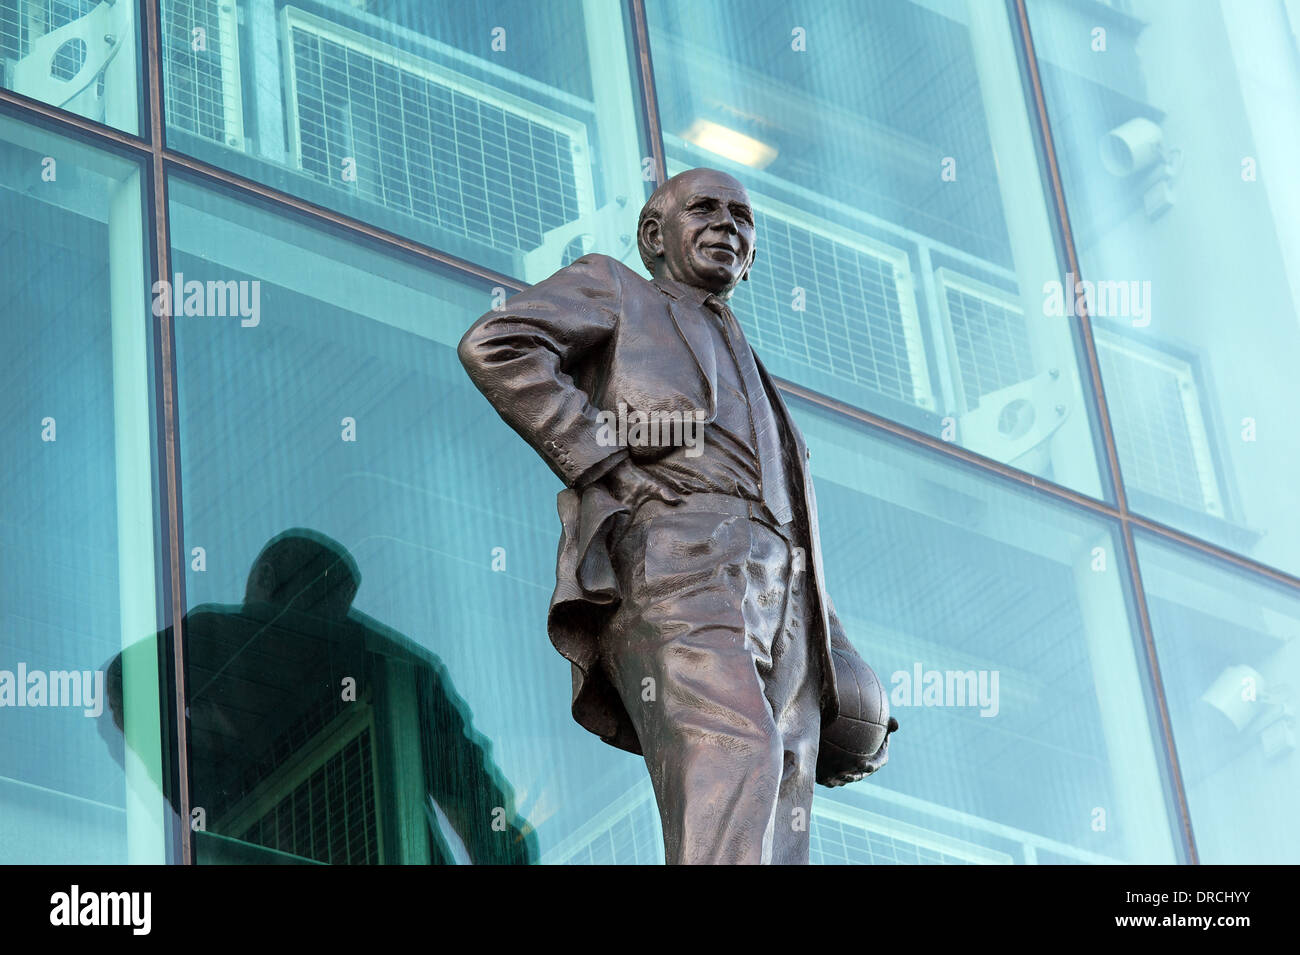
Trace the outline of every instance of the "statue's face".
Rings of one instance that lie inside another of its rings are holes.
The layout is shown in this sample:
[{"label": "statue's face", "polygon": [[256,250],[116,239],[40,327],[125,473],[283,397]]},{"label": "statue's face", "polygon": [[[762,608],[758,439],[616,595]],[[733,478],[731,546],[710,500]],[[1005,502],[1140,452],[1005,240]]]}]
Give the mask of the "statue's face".
[{"label": "statue's face", "polygon": [[753,260],[755,237],[753,212],[745,189],[732,177],[710,170],[699,170],[697,174],[684,176],[672,184],[672,199],[662,219],[655,245],[662,243],[662,267],[674,280],[727,298],[736,285],[745,277]]}]

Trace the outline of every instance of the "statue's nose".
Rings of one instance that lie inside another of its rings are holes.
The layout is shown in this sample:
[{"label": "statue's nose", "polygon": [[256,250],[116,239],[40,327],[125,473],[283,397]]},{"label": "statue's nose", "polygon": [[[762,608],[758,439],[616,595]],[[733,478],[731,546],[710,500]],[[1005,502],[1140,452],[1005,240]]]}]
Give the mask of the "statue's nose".
[{"label": "statue's nose", "polygon": [[711,227],[720,229],[726,232],[730,235],[735,235],[738,231],[735,222],[734,217],[724,210],[720,215],[711,222]]}]

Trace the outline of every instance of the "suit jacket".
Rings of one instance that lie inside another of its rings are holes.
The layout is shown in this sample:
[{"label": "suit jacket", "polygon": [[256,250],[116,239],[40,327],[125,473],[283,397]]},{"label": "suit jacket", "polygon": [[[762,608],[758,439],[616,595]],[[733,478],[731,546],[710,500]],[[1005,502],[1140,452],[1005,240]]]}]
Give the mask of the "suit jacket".
[{"label": "suit jacket", "polygon": [[[601,669],[598,657],[599,636],[620,599],[610,555],[611,543],[629,520],[628,510],[592,474],[601,474],[624,449],[602,446],[597,439],[599,411],[615,411],[621,401],[630,411],[691,413],[694,409],[716,409],[716,357],[711,337],[654,284],[609,256],[587,255],[481,317],[462,338],[457,352],[468,374],[506,422],[532,446],[566,485],[557,500],[562,532],[557,561],[557,580],[548,615],[548,632],[554,646],[573,666],[572,715],[580,724],[612,745],[640,755],[640,746],[625,708]],[[774,410],[794,448],[800,472],[791,476],[796,514],[808,531],[810,591],[815,594],[823,677],[821,703],[824,726],[839,713],[831,645],[851,650],[824,588],[816,505],[804,440],[764,367],[754,356]]]}]

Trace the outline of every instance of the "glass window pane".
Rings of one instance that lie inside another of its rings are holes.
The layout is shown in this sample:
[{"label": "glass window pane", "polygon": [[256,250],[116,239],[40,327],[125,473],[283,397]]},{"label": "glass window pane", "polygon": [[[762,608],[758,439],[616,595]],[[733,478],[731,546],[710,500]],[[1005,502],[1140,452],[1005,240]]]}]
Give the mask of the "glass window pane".
[{"label": "glass window pane", "polygon": [[0,243],[6,264],[0,276],[0,352],[8,358],[4,386],[3,446],[8,449],[0,492],[0,600],[6,611],[0,641],[0,863],[162,863],[169,815],[161,791],[165,760],[158,607],[162,579],[155,562],[154,418],[151,375],[152,325],[145,268],[141,168],[136,164],[0,115]]},{"label": "glass window pane", "polygon": [[828,589],[849,638],[891,692],[891,711],[900,723],[886,768],[866,783],[818,793],[814,804],[813,849],[822,862],[1168,863],[1175,860],[1174,830],[1144,661],[1132,610],[1122,544],[1111,522],[866,431],[860,425],[799,401],[790,407],[808,440],[817,488]]},{"label": "glass window pane", "polygon": [[100,0],[0,0],[0,86],[131,134],[139,134],[141,109],[140,78],[142,67],[137,19],[141,5],[133,2],[104,2]]},{"label": "glass window pane", "polygon": [[535,282],[593,248],[636,264],[635,214],[645,196],[638,100],[623,4],[606,0],[506,0],[488,5],[398,0],[304,4],[268,0],[161,0],[167,141],[175,149],[515,277]]},{"label": "glass window pane", "polygon": [[1295,428],[1296,368],[1300,363],[1300,183],[1292,169],[1300,142],[1300,74],[1296,69],[1300,8],[1291,3],[1220,4],[1214,0],[1129,0],[1112,8],[1031,0],[1029,11],[1083,279],[1087,280],[1101,369],[1128,500],[1135,511],[1294,573],[1300,570],[1300,510],[1294,506],[1295,476],[1300,465],[1300,429]]},{"label": "glass window pane", "polygon": [[757,257],[748,286],[738,290],[734,303],[752,342],[774,374],[1096,497],[1104,495],[1095,452],[1092,405],[1079,372],[1074,322],[1064,315],[1044,316],[1042,288],[1060,273],[1007,5],[976,0],[937,3],[902,0],[769,0],[740,4],[717,0],[662,0],[648,5],[651,47],[670,173],[691,166],[722,167],[748,184],[758,215]]},{"label": "glass window pane", "polygon": [[1137,547],[1157,651],[1201,863],[1296,864],[1300,859],[1300,826],[1295,815],[1295,794],[1300,786],[1300,756],[1296,741],[1296,691],[1300,684],[1300,595],[1220,562],[1210,560],[1148,534],[1138,534]]}]

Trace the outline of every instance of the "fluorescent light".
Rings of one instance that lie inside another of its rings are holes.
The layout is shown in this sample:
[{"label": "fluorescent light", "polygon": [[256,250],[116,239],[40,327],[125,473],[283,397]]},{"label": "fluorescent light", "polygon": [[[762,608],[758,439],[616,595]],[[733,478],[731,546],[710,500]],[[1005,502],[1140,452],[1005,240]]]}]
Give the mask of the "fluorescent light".
[{"label": "fluorescent light", "polygon": [[703,149],[738,163],[757,169],[766,168],[776,157],[778,152],[775,148],[739,132],[706,119],[696,119],[682,135],[683,139]]}]

